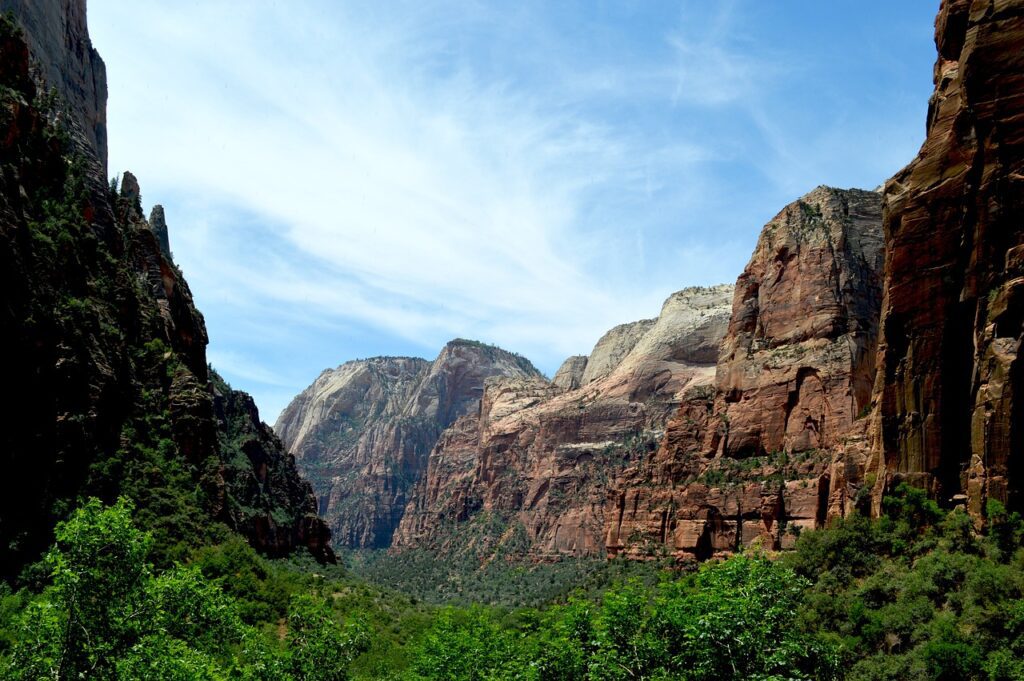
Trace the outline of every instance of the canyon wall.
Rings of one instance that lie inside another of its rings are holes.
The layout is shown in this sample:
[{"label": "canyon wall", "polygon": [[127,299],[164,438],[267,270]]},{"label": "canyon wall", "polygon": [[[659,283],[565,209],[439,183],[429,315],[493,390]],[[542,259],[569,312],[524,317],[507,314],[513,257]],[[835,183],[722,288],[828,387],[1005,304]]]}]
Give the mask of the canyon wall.
[{"label": "canyon wall", "polygon": [[61,114],[67,114],[62,124],[71,129],[77,141],[90,151],[99,165],[100,176],[105,179],[107,168],[107,139],[106,116],[107,87],[105,63],[93,46],[88,34],[86,0],[0,0],[0,12],[10,12],[16,17],[32,55],[31,68],[36,79],[45,83],[45,89],[55,89],[62,99],[59,109]]},{"label": "canyon wall", "polygon": [[295,454],[299,468],[311,482],[319,500],[319,511],[333,530],[336,545],[351,547],[387,547],[405,510],[408,488],[422,477],[428,454],[442,432],[460,416],[478,411],[485,380],[495,375],[546,382],[527,360],[499,348],[459,339],[447,343],[433,363],[417,358],[382,357],[349,362],[333,370],[325,371],[283,411],[274,427],[288,449]]},{"label": "canyon wall", "polygon": [[[199,541],[199,535],[220,521],[242,532],[260,549],[276,556],[305,545],[324,561],[333,558],[309,488],[299,478],[292,460],[275,440],[266,438],[247,396],[211,384],[205,353],[207,336],[203,317],[194,307],[188,285],[142,212],[138,181],[128,172],[116,191],[105,178],[105,91],[102,62],[92,49],[86,30],[84,1],[56,3],[3,2],[15,20],[0,18],[0,259],[0,353],[6,385],[15,397],[4,411],[0,439],[0,465],[9,484],[0,496],[0,570],[12,576],[50,543],[52,527],[84,496],[98,496],[110,502],[123,493],[135,498],[138,519],[167,550],[176,540]],[[234,443],[243,451],[242,459],[233,454]],[[259,448],[243,442],[260,439]]]},{"label": "canyon wall", "polygon": [[748,265],[737,281],[726,328],[708,327],[702,337],[683,317],[670,321],[684,306],[667,305],[660,318],[618,326],[603,336],[589,356],[568,358],[550,384],[534,379],[492,380],[486,386],[479,414],[465,415],[439,438],[395,534],[394,549],[426,548],[451,553],[467,526],[486,523],[486,541],[536,559],[601,554],[698,560],[755,544],[778,550],[792,545],[799,533],[856,510],[879,514],[883,496],[905,481],[924,488],[944,506],[964,505],[981,528],[989,500],[1020,510],[1024,427],[1022,342],[1024,321],[1024,2],[945,0],[936,21],[935,92],[929,105],[926,140],[917,158],[876,192],[819,187],[783,209],[763,230]]},{"label": "canyon wall", "polygon": [[657,319],[617,326],[600,339],[589,357],[567,359],[553,384],[532,380],[492,380],[487,383],[479,414],[464,417],[445,433],[429,456],[425,477],[415,486],[393,542],[396,551],[425,547],[443,553],[455,551],[467,524],[488,523],[490,547],[542,560],[566,556],[623,555],[640,559],[671,555],[680,560],[702,559],[756,543],[775,549],[790,546],[800,530],[821,526],[828,517],[870,502],[866,432],[874,372],[883,265],[882,196],[876,192],[820,187],[786,207],[765,226],[749,263],[735,285],[685,290],[670,297]]},{"label": "canyon wall", "polygon": [[[820,526],[830,513],[843,513],[860,491],[866,463],[863,453],[846,454],[864,437],[870,403],[882,282],[882,198],[877,192],[820,187],[789,205],[764,227],[748,266],[737,280],[728,329],[721,343],[714,382],[690,393],[670,422],[655,457],[630,469],[609,491],[605,515],[607,552],[641,558],[671,554],[680,559],[701,559],[757,542],[774,549],[789,545],[800,530]],[[850,457],[849,474],[843,465]]]},{"label": "canyon wall", "polygon": [[1024,2],[944,0],[936,21],[935,38],[938,54],[927,120],[927,137],[916,159],[885,185],[885,284],[871,442],[887,475],[887,487],[904,480],[926,488],[944,504],[964,500],[980,525],[988,498],[1022,511],[1022,457],[1024,453],[1024,363],[1020,354],[1024,315]]},{"label": "canyon wall", "polygon": [[425,475],[415,486],[393,542],[394,549],[429,548],[443,552],[455,550],[465,523],[490,522],[490,543],[536,559],[604,555],[606,490],[632,466],[653,455],[668,420],[688,393],[712,382],[717,348],[728,324],[732,286],[685,289],[667,299],[657,319],[617,326],[599,340],[586,362],[572,357],[558,374],[571,377],[553,384],[534,378],[494,378],[487,382],[479,411],[463,417],[445,432],[429,456]]}]

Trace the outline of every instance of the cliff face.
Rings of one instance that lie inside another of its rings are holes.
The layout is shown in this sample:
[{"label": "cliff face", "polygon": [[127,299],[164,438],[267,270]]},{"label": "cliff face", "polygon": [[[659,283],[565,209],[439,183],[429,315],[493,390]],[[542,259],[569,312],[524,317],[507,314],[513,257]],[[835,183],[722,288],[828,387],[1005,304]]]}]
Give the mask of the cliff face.
[{"label": "cliff face", "polygon": [[261,420],[253,399],[246,393],[232,389],[214,373],[213,380],[213,406],[216,419],[219,450],[226,490],[220,516],[250,539],[251,543],[268,555],[284,556],[303,546],[320,560],[333,561],[329,528],[317,515],[317,505],[309,483],[298,474],[294,457],[289,454],[271,428]]},{"label": "cliff face", "polygon": [[99,163],[100,177],[105,179],[107,168],[107,140],[106,117],[107,84],[105,64],[88,39],[86,0],[57,0],[46,2],[35,0],[0,0],[0,12],[11,12],[18,20],[32,55],[36,76],[45,81],[47,88],[54,88],[60,93],[68,118],[65,123],[88,148]]},{"label": "cliff face", "polygon": [[720,286],[707,289],[687,289],[669,297],[657,319],[616,327],[599,341],[585,365],[575,360],[560,375],[581,375],[579,388],[566,390],[572,379],[556,385],[532,378],[488,380],[479,413],[465,416],[446,431],[430,455],[425,475],[410,494],[410,501],[393,540],[396,549],[423,547],[451,551],[459,540],[460,523],[485,518],[499,521],[491,533],[491,542],[540,559],[569,555],[601,555],[604,551],[606,489],[632,464],[651,455],[661,437],[666,421],[692,386],[711,381],[715,349],[727,326],[732,287]]},{"label": "cliff face", "polygon": [[881,197],[875,192],[820,187],[785,208],[765,226],[751,259],[737,281],[733,312],[718,362],[716,386],[720,394],[716,411],[724,426],[712,446],[726,456],[737,457],[781,451],[800,451],[833,447],[848,430],[859,412],[869,405],[874,373],[874,359],[880,301],[883,252],[881,225]]},{"label": "cliff face", "polygon": [[1024,315],[1024,3],[1019,1],[943,0],[936,24],[937,61],[934,72],[935,91],[930,100],[926,139],[916,159],[885,185],[885,285],[871,441],[891,484],[903,479],[927,488],[943,502],[966,494],[969,511],[980,521],[987,499],[997,499],[1020,511],[1024,441],[1024,363],[1020,354]]},{"label": "cliff face", "polygon": [[[26,25],[43,67],[30,74],[30,48],[18,27],[0,20],[0,262],[0,284],[5,292],[0,312],[0,352],[6,384],[17,398],[5,412],[0,444],[0,466],[9,485],[0,496],[0,567],[10,575],[50,543],[50,529],[85,495],[111,500],[124,493],[135,498],[139,518],[166,549],[178,541],[197,541],[216,519],[245,532],[256,546],[273,554],[306,543],[323,558],[323,528],[312,514],[310,492],[280,449],[268,453],[288,492],[265,486],[250,495],[236,483],[256,469],[225,462],[223,422],[218,420],[205,357],[206,331],[183,276],[162,248],[142,213],[137,180],[126,172],[119,191],[111,191],[103,172],[103,139],[87,135],[77,121],[103,120],[103,90],[96,85],[103,65],[91,50],[84,25],[84,3],[8,5]],[[251,526],[257,517],[271,518],[286,540],[267,543]],[[52,85],[64,100],[55,102],[43,93]],[[61,77],[40,86],[37,77],[55,73]],[[244,399],[243,395],[226,391],[230,398]]]},{"label": "cliff face", "polygon": [[330,523],[337,544],[352,547],[386,547],[405,510],[408,488],[422,476],[428,454],[442,432],[460,416],[477,412],[485,380],[493,375],[544,380],[527,360],[500,349],[470,341],[456,340],[447,344],[433,363],[421,359],[384,357],[350,362],[332,371],[326,371],[282,412],[275,428],[289,450],[294,452],[301,472],[311,480],[319,500],[320,514]]},{"label": "cliff face", "polygon": [[[833,481],[839,505],[845,500],[848,482],[833,465],[862,426],[870,399],[882,273],[881,196],[874,192],[820,187],[783,209],[764,229],[748,265],[737,281],[728,328],[722,342],[714,381],[692,388],[671,421],[655,456],[629,469],[609,492],[605,514],[607,551],[641,557],[671,553],[680,558],[702,558],[756,542],[779,548],[793,540],[791,529],[819,526],[828,514]],[[860,480],[863,470],[853,465],[853,484]]]},{"label": "cliff face", "polygon": [[587,356],[579,355],[567,358],[559,368],[552,379],[552,384],[566,390],[573,390],[580,387],[588,360]]}]

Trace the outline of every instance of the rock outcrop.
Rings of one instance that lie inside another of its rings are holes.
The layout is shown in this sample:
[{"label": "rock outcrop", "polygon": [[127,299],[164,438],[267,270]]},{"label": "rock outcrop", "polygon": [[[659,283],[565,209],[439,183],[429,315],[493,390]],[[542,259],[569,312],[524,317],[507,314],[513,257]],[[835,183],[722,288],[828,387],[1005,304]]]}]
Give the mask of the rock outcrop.
[{"label": "rock outcrop", "polygon": [[873,192],[820,187],[785,208],[765,226],[749,264],[738,279],[733,314],[718,362],[716,386],[721,396],[716,411],[724,426],[715,448],[727,457],[832,448],[846,435],[858,414],[870,404],[881,293],[883,251],[880,194]]},{"label": "rock outcrop", "polygon": [[349,362],[333,370],[325,371],[283,411],[274,428],[290,451],[294,452],[301,472],[311,481],[318,497],[320,514],[330,524],[337,545],[349,547],[387,547],[405,510],[408,488],[422,477],[428,454],[442,432],[460,416],[478,411],[485,380],[496,375],[546,382],[526,359],[495,347],[460,339],[449,342],[432,363],[422,359],[385,357]]},{"label": "rock outcrop", "polygon": [[657,320],[649,319],[619,325],[606,332],[599,340],[588,357],[583,373],[580,379],[581,385],[585,385],[607,375],[622,362],[641,338]]},{"label": "rock outcrop", "polygon": [[[690,288],[670,296],[657,319],[617,327],[600,339],[588,360],[578,388],[572,389],[531,378],[488,380],[479,413],[465,416],[448,429],[430,454],[426,473],[410,494],[410,501],[394,538],[395,550],[426,546],[443,552],[454,549],[464,523],[485,517],[492,523],[491,542],[535,559],[604,554],[606,491],[626,469],[654,453],[667,421],[691,386],[712,380],[715,351],[727,327],[733,287]],[[580,371],[577,362],[562,375]]]},{"label": "rock outcrop", "polygon": [[[819,526],[828,515],[833,482],[844,501],[847,479],[833,481],[832,467],[839,451],[863,428],[870,403],[882,277],[881,196],[875,192],[820,187],[783,209],[763,230],[749,264],[737,281],[731,316],[721,348],[714,380],[694,385],[668,427],[656,455],[626,472],[608,494],[606,540],[609,553],[643,557],[669,553],[681,558],[703,558],[758,541],[775,549],[790,542],[793,529]],[[855,469],[854,483],[861,479],[861,468]]]},{"label": "rock outcrop", "polygon": [[[9,484],[0,496],[0,571],[12,576],[50,543],[52,527],[83,497],[94,495],[110,501],[125,493],[134,499],[138,516],[166,551],[177,542],[196,542],[219,520],[245,533],[256,547],[277,555],[304,544],[325,561],[334,557],[325,546],[326,529],[315,516],[312,495],[277,442],[264,441],[267,470],[275,472],[250,491],[247,477],[260,477],[260,461],[238,462],[225,447],[255,410],[219,420],[205,354],[207,337],[203,316],[195,309],[187,283],[160,245],[142,211],[138,181],[126,172],[119,191],[112,190],[105,177],[103,67],[86,34],[84,1],[53,3],[4,2],[24,29],[0,17],[0,285],[4,292],[0,315],[0,346],[5,384],[13,397],[0,432],[0,465]],[[219,394],[230,403],[249,398],[224,388]],[[261,519],[273,524],[273,531],[261,531]]]},{"label": "rock outcrop", "polygon": [[213,374],[214,411],[216,418],[218,442],[226,492],[219,516],[227,519],[229,524],[245,535],[256,548],[271,556],[285,556],[304,545],[319,560],[329,562],[333,560],[330,529],[317,515],[317,505],[309,483],[298,474],[294,457],[287,452],[271,428],[261,420],[253,398],[246,393],[232,389],[217,374]]},{"label": "rock outcrop", "polygon": [[0,0],[0,13],[10,13],[17,18],[31,53],[36,78],[57,91],[62,101],[60,105],[70,116],[61,123],[73,131],[74,135],[82,140],[98,161],[101,176],[105,181],[107,166],[107,139],[106,116],[107,86],[105,63],[93,47],[88,34],[86,0],[55,0],[48,2],[37,0]]},{"label": "rock outcrop", "polygon": [[968,509],[980,524],[990,498],[1022,511],[1024,474],[1024,361],[1021,354],[1024,317],[1024,1],[943,0],[936,23],[935,38],[938,52],[927,122],[927,137],[916,159],[885,185],[885,285],[871,441],[887,480],[878,482],[876,501],[885,488],[903,480],[926,488],[944,504],[966,494]]},{"label": "rock outcrop", "polygon": [[587,365],[588,357],[583,355],[576,355],[566,359],[556,372],[552,379],[552,383],[557,386],[566,390],[573,390],[581,386],[584,373]]}]

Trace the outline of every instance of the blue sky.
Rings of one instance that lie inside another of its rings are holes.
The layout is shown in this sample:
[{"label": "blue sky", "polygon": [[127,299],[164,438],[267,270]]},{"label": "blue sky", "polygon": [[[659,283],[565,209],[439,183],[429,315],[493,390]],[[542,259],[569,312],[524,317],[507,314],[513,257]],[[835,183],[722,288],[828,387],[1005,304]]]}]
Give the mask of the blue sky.
[{"label": "blue sky", "polygon": [[749,257],[761,227],[786,204],[819,184],[873,189],[914,157],[923,138],[934,51],[932,29],[937,0],[666,2],[275,2],[90,0],[90,32],[108,67],[111,174],[131,169],[141,180],[144,205],[164,204],[175,258],[185,273],[210,331],[209,359],[232,384],[252,393],[268,422],[323,369],[356,358],[395,353],[432,358],[449,338],[481,339],[524,354],[550,375],[567,355],[587,353],[603,331],[618,323],[654,316],[668,294],[683,287],[734,281]]}]

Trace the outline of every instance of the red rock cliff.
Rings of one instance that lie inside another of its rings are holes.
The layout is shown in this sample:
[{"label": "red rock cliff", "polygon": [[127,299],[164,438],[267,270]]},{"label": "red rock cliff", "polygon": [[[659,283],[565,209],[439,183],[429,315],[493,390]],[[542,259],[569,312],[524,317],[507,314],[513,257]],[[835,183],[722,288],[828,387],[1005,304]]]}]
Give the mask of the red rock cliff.
[{"label": "red rock cliff", "polygon": [[630,466],[651,456],[662,436],[666,421],[689,390],[712,381],[717,346],[726,329],[732,286],[719,286],[679,291],[666,301],[657,319],[618,326],[600,339],[586,362],[574,359],[557,385],[534,379],[493,379],[487,383],[479,414],[466,415],[444,434],[431,453],[425,475],[410,493],[410,500],[393,542],[397,550],[426,546],[443,552],[458,551],[463,523],[488,518],[490,541],[536,559],[604,554],[606,491]]},{"label": "red rock cliff", "polygon": [[916,159],[885,185],[885,284],[872,431],[873,444],[890,486],[903,479],[927,488],[943,502],[965,494],[972,514],[980,520],[987,499],[998,499],[1020,510],[1024,443],[1024,364],[1020,355],[1024,316],[1024,3],[1019,0],[943,0],[936,23],[935,38],[939,53],[934,72],[935,91],[930,101],[926,139]]},{"label": "red rock cliff", "polygon": [[86,0],[0,0],[0,12],[10,12],[17,17],[29,46],[35,66],[39,67],[38,77],[61,94],[71,116],[70,125],[82,138],[96,156],[104,178],[107,170],[107,139],[106,116],[107,85],[105,63],[93,47],[88,34]]},{"label": "red rock cliff", "polygon": [[607,551],[640,558],[666,554],[699,559],[757,542],[776,548],[790,544],[793,529],[820,526],[829,512],[831,487],[841,507],[848,493],[847,483],[860,481],[863,456],[851,465],[852,477],[833,461],[845,459],[846,440],[863,427],[871,390],[882,271],[881,196],[875,192],[820,187],[784,208],[763,230],[749,264],[737,280],[728,329],[722,342],[714,383],[691,391],[668,427],[654,459],[631,468],[609,491],[605,514]]}]

